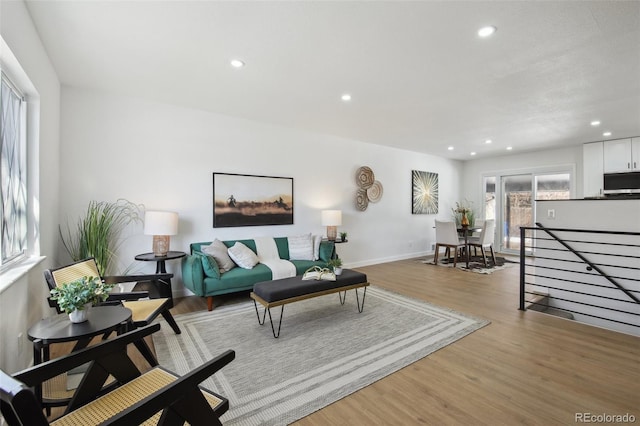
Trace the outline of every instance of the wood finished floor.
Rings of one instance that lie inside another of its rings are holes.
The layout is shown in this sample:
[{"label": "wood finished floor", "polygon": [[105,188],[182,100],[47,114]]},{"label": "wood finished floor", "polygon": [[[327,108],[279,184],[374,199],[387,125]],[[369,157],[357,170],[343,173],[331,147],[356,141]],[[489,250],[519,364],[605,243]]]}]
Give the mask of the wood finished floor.
[{"label": "wood finished floor", "polygon": [[[491,320],[491,324],[375,383],[295,423],[299,425],[362,425],[381,424],[406,425],[419,424],[442,425],[509,425],[518,424],[559,425],[574,424],[576,413],[620,415],[630,413],[640,424],[640,338],[580,324],[532,311],[522,312],[518,310],[518,266],[485,275],[419,263],[416,258],[365,267],[356,269],[367,274],[371,284],[435,304]],[[207,309],[204,298],[188,297],[177,300],[174,315]],[[249,299],[247,294],[216,298],[216,306]]]}]

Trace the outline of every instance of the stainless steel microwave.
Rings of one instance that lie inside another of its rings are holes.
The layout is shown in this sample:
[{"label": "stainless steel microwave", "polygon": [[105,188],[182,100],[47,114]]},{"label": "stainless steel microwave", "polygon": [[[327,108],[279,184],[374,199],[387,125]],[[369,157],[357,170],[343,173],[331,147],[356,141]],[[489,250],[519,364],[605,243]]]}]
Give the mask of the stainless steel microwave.
[{"label": "stainless steel microwave", "polygon": [[640,172],[633,172],[629,173],[620,173],[604,174],[604,194],[615,194],[636,193],[640,193]]}]

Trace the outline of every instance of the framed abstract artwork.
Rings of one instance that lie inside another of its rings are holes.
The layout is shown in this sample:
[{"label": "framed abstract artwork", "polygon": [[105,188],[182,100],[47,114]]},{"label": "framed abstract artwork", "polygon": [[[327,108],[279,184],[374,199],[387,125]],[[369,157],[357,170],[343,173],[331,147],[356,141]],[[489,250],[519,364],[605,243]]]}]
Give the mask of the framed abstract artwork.
[{"label": "framed abstract artwork", "polygon": [[213,228],[248,226],[273,225],[286,225],[293,224],[293,178],[221,173],[213,173]]},{"label": "framed abstract artwork", "polygon": [[438,174],[429,172],[412,170],[412,214],[438,214]]}]

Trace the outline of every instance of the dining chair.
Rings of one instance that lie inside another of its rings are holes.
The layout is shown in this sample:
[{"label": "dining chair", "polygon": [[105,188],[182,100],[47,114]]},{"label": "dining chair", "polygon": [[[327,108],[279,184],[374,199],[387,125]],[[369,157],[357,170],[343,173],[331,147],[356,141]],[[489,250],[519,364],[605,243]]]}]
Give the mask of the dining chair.
[{"label": "dining chair", "polygon": [[489,267],[488,266],[485,249],[489,247],[493,261],[495,267],[496,265],[496,260],[495,253],[493,247],[495,236],[495,220],[491,219],[484,222],[483,227],[481,233],[478,237],[470,237],[468,240],[469,247],[480,248],[484,263],[485,267]]},{"label": "dining chair", "polygon": [[454,267],[456,267],[459,254],[459,249],[465,248],[465,242],[460,240],[455,223],[450,221],[441,221],[435,220],[436,236],[436,244],[434,258],[434,264],[438,264],[438,260],[440,247],[446,247],[445,255],[448,259],[450,256],[450,249],[454,249]]}]

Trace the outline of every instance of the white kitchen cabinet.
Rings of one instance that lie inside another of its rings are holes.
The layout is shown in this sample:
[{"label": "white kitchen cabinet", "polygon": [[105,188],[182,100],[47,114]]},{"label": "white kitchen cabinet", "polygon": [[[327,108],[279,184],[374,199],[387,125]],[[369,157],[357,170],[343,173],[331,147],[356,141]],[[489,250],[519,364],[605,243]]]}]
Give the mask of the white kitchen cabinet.
[{"label": "white kitchen cabinet", "polygon": [[604,142],[604,173],[615,173],[636,171],[640,171],[640,138],[630,138],[608,141]]},{"label": "white kitchen cabinet", "polygon": [[593,197],[602,195],[603,185],[603,142],[596,142],[592,143],[583,144],[583,197]]}]

